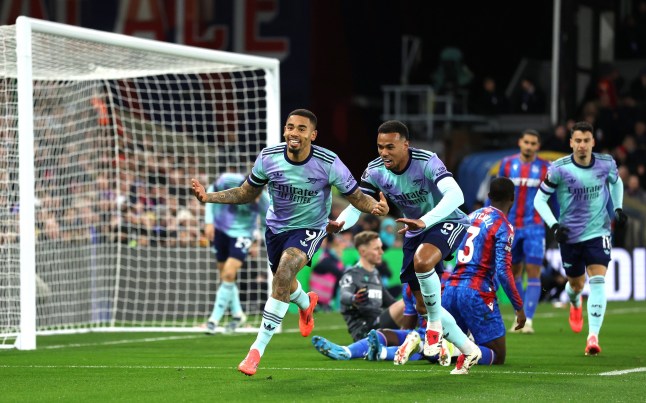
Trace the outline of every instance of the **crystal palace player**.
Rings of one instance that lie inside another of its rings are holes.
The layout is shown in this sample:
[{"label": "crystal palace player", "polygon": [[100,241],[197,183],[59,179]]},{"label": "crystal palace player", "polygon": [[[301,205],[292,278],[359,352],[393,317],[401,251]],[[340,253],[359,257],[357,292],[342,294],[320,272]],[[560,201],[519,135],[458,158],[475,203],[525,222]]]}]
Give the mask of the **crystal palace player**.
[{"label": "crystal palace player", "polygon": [[[522,285],[523,261],[525,265],[525,270],[527,274],[527,286],[523,299],[527,322],[521,330],[522,333],[533,333],[533,319],[541,293],[540,273],[545,251],[545,226],[540,216],[534,208],[534,198],[540,185],[547,173],[550,163],[537,156],[541,141],[540,135],[537,131],[528,129],[523,131],[518,141],[520,153],[503,158],[501,162],[498,176],[510,178],[515,186],[515,201],[508,215],[508,219],[514,227],[515,234],[512,249],[512,270],[518,291],[522,293]],[[515,332],[516,322],[509,331]]]},{"label": "crystal palace player", "polygon": [[202,202],[226,204],[240,204],[253,202],[261,193],[266,184],[272,201],[266,216],[267,229],[265,235],[269,265],[274,275],[272,283],[272,293],[266,302],[258,335],[247,356],[238,366],[238,370],[247,375],[255,375],[258,365],[268,343],[287,312],[290,301],[296,303],[300,310],[299,328],[304,337],[309,335],[314,326],[313,311],[319,297],[314,293],[305,293],[295,275],[310,261],[326,234],[325,230],[332,204],[331,187],[336,187],[355,207],[364,212],[380,215],[388,214],[388,205],[382,193],[379,202],[361,192],[355,179],[337,155],[330,151],[312,144],[318,134],[316,116],[308,110],[298,109],[289,114],[284,129],[285,143],[263,149],[256,160],[251,173],[243,184],[235,188],[207,194],[204,188],[196,179],[192,179],[192,187],[196,198]]},{"label": "crystal palace player", "polygon": [[[471,223],[457,253],[457,265],[445,284],[442,301],[442,306],[451,313],[460,327],[465,331],[470,330],[482,353],[480,364],[503,364],[506,356],[505,327],[496,298],[496,280],[500,283],[511,302],[516,313],[518,323],[516,329],[522,328],[526,320],[523,308],[523,302],[516,288],[511,271],[511,247],[514,236],[514,229],[505,216],[513,204],[514,198],[514,185],[510,179],[501,177],[491,180],[489,194],[491,205],[477,210],[469,215]],[[461,358],[468,373],[469,362],[460,356],[458,363],[459,368]]]},{"label": "crystal palace player", "polygon": [[[399,233],[406,234],[403,249],[404,255],[400,278],[402,282],[408,283],[416,297],[419,312],[427,312],[428,322],[424,354],[432,357],[439,353],[443,331],[441,321],[441,286],[436,267],[455,250],[464,235],[468,219],[458,208],[465,201],[462,191],[444,164],[435,153],[410,147],[408,129],[401,121],[391,120],[383,123],[378,129],[377,143],[379,158],[372,161],[362,175],[361,190],[374,196],[382,191],[392,203],[397,206],[405,218],[396,220],[406,225]],[[358,219],[360,213],[350,205],[328,227],[328,231],[333,232],[351,227]],[[475,351],[464,351],[470,354],[480,354]]]},{"label": "crystal palace player", "polygon": [[[559,245],[562,261],[568,280],[566,290],[571,302],[569,322],[573,332],[581,332],[583,324],[581,295],[585,284],[587,270],[590,286],[590,291],[587,306],[589,331],[585,351],[585,355],[596,355],[601,352],[598,337],[604,318],[607,301],[605,290],[605,277],[612,247],[610,236],[611,219],[607,210],[607,204],[611,197],[615,211],[616,225],[624,225],[627,219],[622,209],[623,197],[623,183],[618,174],[616,163],[611,156],[591,152],[595,144],[592,125],[586,122],[578,122],[572,127],[570,142],[573,153],[554,162],[541,186],[534,203],[537,210],[554,233]],[[548,197],[556,192],[560,210],[558,222],[547,205]]]}]

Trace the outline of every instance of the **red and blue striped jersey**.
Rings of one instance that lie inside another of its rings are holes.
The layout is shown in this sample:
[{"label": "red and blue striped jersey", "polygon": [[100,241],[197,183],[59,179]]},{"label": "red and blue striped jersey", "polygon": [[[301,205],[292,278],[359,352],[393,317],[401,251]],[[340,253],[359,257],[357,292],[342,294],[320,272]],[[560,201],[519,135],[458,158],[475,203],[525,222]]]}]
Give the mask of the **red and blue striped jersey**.
[{"label": "red and blue striped jersey", "polygon": [[531,225],[544,224],[542,219],[534,207],[534,199],[540,185],[547,175],[547,171],[550,165],[549,161],[536,157],[534,161],[526,163],[522,161],[519,153],[503,158],[500,165],[498,176],[510,178],[515,186],[515,201],[508,215],[509,221],[513,224],[516,229]]},{"label": "red and blue striped jersey", "polygon": [[511,269],[511,248],[514,236],[514,229],[502,211],[492,206],[488,206],[477,210],[469,215],[471,224],[457,252],[457,265],[446,283],[446,287],[453,286],[468,287],[479,291],[483,298],[495,298],[498,282],[502,287],[516,310],[521,310],[523,303],[515,284]]}]

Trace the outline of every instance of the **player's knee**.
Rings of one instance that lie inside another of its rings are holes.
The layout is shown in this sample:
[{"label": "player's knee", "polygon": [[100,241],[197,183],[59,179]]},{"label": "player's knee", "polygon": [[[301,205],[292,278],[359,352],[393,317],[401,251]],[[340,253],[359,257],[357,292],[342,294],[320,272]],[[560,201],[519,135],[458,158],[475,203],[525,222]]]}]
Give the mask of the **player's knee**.
[{"label": "player's knee", "polygon": [[428,244],[423,244],[415,253],[413,261],[414,265],[414,269],[416,273],[423,273],[431,271],[442,259],[442,254],[438,248],[432,245]]},{"label": "player's knee", "polygon": [[577,281],[578,282],[570,282],[570,286],[575,293],[579,293],[582,292],[585,284]]}]

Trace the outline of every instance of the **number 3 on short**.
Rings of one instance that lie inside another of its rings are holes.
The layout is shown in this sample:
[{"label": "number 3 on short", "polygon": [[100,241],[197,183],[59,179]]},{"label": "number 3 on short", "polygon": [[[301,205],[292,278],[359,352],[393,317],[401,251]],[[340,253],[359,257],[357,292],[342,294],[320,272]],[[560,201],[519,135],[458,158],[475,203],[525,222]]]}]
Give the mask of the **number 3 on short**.
[{"label": "number 3 on short", "polygon": [[459,250],[457,257],[459,263],[468,263],[472,259],[474,251],[474,246],[473,242],[474,238],[478,235],[480,231],[479,227],[470,226],[467,230],[467,237],[465,243],[464,249]]}]

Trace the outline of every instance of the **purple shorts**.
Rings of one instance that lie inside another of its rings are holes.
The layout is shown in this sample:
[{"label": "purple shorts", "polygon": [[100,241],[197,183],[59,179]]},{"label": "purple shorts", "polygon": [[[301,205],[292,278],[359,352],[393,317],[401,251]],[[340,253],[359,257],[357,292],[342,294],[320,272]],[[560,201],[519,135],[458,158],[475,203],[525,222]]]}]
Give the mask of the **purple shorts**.
[{"label": "purple shorts", "polygon": [[[447,259],[459,246],[466,233],[464,226],[460,224],[451,222],[440,222],[417,236],[410,238],[404,238],[403,249],[404,256],[400,276],[401,283],[408,283],[412,290],[419,290],[419,285],[414,268],[414,255],[420,245],[426,243],[431,244],[438,248],[442,254],[442,259]],[[439,277],[444,272],[444,266],[441,260],[435,268]]]},{"label": "purple shorts", "polygon": [[578,277],[584,274],[586,267],[594,264],[598,264],[607,267],[611,259],[611,251],[612,247],[609,235],[600,237],[594,238],[582,242],[571,244],[563,243],[559,244],[560,252],[565,271],[568,277]]},{"label": "purple shorts", "polygon": [[287,231],[275,234],[268,228],[265,233],[265,238],[268,260],[272,273],[276,272],[282,255],[285,250],[291,247],[301,250],[307,255],[308,259],[307,265],[309,265],[313,256],[319,248],[322,241],[327,235],[325,229],[320,230],[316,229],[299,229]]},{"label": "purple shorts", "polygon": [[216,230],[213,242],[211,244],[215,252],[217,262],[225,262],[229,257],[237,259],[244,262],[248,253],[249,248],[254,241],[248,237],[243,237],[231,238],[223,232]]}]

